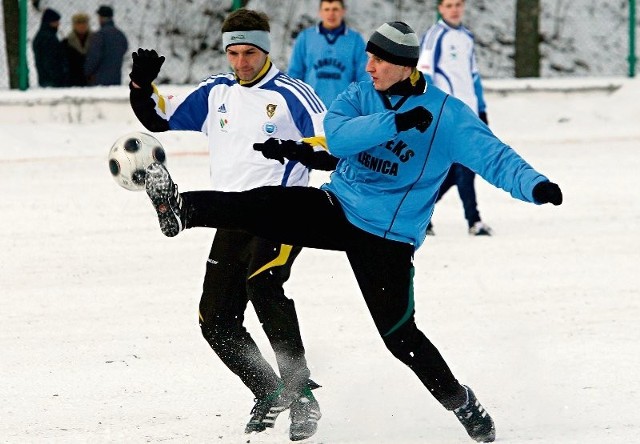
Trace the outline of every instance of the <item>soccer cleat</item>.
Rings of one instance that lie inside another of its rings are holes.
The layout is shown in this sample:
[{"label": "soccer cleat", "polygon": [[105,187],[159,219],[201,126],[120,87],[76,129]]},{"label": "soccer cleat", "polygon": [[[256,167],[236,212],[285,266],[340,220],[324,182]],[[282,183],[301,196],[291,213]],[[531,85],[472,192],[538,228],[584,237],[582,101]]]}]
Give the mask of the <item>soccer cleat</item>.
[{"label": "soccer cleat", "polygon": [[478,442],[493,442],[495,439],[495,426],[493,420],[480,403],[471,389],[467,386],[463,386],[467,393],[467,401],[461,406],[453,411],[457,418],[465,428],[471,438]]},{"label": "soccer cleat", "polygon": [[168,171],[162,164],[157,163],[153,163],[146,168],[146,175],[145,184],[146,192],[150,199],[157,213],[161,230],[166,237],[174,237],[185,228],[185,213],[183,207],[183,201],[178,191],[178,187],[173,181]]},{"label": "soccer cleat", "polygon": [[299,397],[293,401],[290,407],[290,413],[291,423],[289,433],[290,440],[297,441],[309,438],[317,432],[318,420],[322,417],[319,405],[311,391],[311,387],[305,387]]},{"label": "soccer cleat", "polygon": [[258,433],[263,431],[267,428],[273,428],[278,415],[291,406],[291,398],[283,397],[284,386],[280,385],[276,390],[262,399],[255,399],[255,404],[251,411],[251,417],[245,428],[245,434],[254,432]]},{"label": "soccer cleat", "polygon": [[473,236],[491,236],[492,234],[492,229],[481,221],[479,221],[469,228],[469,234]]}]

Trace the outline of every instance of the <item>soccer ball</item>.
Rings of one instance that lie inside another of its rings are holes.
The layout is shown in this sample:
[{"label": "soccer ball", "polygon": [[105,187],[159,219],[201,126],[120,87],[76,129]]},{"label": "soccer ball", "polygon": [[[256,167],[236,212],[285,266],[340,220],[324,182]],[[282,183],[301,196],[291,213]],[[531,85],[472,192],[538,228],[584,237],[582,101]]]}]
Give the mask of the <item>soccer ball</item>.
[{"label": "soccer ball", "polygon": [[141,132],[134,132],[122,136],[115,141],[109,152],[108,159],[109,169],[115,181],[121,186],[132,191],[140,191],[145,189],[145,173],[146,167],[155,162],[166,165],[166,155],[164,149],[159,141],[151,135]]}]

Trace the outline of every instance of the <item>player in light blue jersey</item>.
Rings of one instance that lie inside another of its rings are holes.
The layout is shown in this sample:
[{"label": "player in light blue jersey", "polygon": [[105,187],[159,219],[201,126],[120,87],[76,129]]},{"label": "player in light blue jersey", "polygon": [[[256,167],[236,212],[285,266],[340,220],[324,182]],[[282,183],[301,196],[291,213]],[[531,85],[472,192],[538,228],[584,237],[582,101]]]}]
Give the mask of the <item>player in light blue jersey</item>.
[{"label": "player in light blue jersey", "polygon": [[[459,382],[438,350],[415,324],[413,252],[422,244],[438,191],[452,164],[459,163],[467,166],[496,186],[525,202],[561,205],[562,190],[521,158],[513,149],[497,139],[472,110],[461,101],[426,83],[424,77],[416,68],[419,51],[418,37],[409,26],[401,22],[390,22],[379,27],[367,43],[369,80],[353,84],[333,102],[324,121],[327,145],[332,155],[339,160],[329,182],[321,187],[263,187],[243,192],[196,191],[181,193],[162,164],[152,164],[147,170],[146,190],[157,213],[161,229],[166,236],[175,236],[188,227],[225,227],[243,230],[274,240],[301,246],[345,252],[378,332],[391,354],[410,368],[427,390],[445,408],[453,412],[471,438],[479,442],[492,442],[495,438],[495,424],[470,388]],[[304,144],[270,140],[253,146],[273,158],[298,157]],[[477,147],[474,151],[466,148],[470,141]],[[421,412],[409,412],[424,420]],[[474,344],[488,350],[488,344]],[[279,153],[270,148],[282,147]]]},{"label": "player in light blue jersey", "polygon": [[[438,10],[442,18],[426,32],[421,41],[421,51],[417,68],[424,74],[428,84],[434,84],[445,92],[461,100],[475,112],[486,125],[488,122],[482,84],[476,61],[474,37],[472,33],[462,25],[466,0],[438,0]],[[471,235],[491,235],[491,229],[482,222],[478,209],[474,182],[475,173],[461,164],[454,164],[440,190],[437,200],[440,200],[449,188],[456,185],[463,204],[464,212]],[[430,223],[428,230],[429,235],[434,233]],[[469,144],[470,151],[476,148]]]},{"label": "player in light blue jersey", "polygon": [[365,50],[365,43],[361,35],[355,30],[347,26],[344,20],[346,10],[343,0],[321,0],[319,14],[321,21],[316,25],[300,32],[296,39],[288,68],[288,74],[293,77],[304,81],[312,86],[328,108],[338,94],[344,90],[351,82],[369,79],[365,69],[367,60]]}]

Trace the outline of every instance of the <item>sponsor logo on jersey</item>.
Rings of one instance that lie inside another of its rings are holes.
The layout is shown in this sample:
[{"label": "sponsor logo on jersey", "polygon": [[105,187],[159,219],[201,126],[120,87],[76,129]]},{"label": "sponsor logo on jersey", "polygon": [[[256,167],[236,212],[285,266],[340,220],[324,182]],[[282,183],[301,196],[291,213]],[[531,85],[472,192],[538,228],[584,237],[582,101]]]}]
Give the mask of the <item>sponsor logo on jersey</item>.
[{"label": "sponsor logo on jersey", "polygon": [[228,124],[229,123],[227,119],[221,118],[219,120],[220,127],[223,132],[227,132],[226,127]]},{"label": "sponsor logo on jersey", "polygon": [[218,109],[217,111],[220,113],[227,113],[227,111],[224,102]]},{"label": "sponsor logo on jersey", "polygon": [[275,110],[276,112],[277,105],[273,104],[268,104],[266,107],[266,113],[269,118],[272,118],[275,114]]},{"label": "sponsor logo on jersey", "polygon": [[277,125],[272,122],[267,122],[263,124],[262,129],[264,133],[268,136],[271,136],[275,134],[277,130]]}]

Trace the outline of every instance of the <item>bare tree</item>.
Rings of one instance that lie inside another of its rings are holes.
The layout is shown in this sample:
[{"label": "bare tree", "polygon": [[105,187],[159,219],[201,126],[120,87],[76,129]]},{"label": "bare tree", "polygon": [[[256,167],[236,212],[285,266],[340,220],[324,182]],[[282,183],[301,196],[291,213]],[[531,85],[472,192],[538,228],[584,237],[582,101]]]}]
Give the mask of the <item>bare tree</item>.
[{"label": "bare tree", "polygon": [[540,38],[539,30],[540,0],[517,0],[516,13],[516,30],[515,53],[515,77],[519,78],[526,77],[540,77],[540,52],[539,48]]},{"label": "bare tree", "polygon": [[9,85],[11,89],[19,89],[19,74],[18,70],[19,64],[19,2],[16,0],[3,0],[4,21],[5,39],[5,44],[7,59],[7,64],[9,71]]}]

